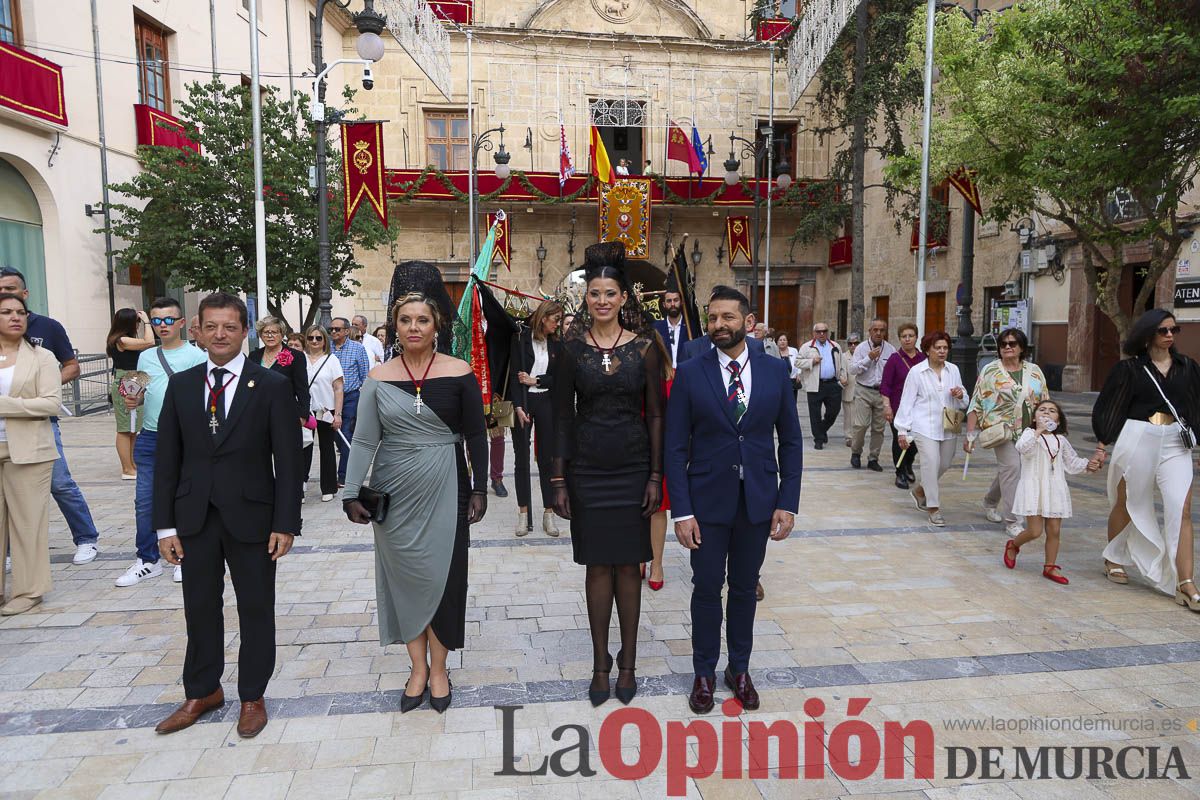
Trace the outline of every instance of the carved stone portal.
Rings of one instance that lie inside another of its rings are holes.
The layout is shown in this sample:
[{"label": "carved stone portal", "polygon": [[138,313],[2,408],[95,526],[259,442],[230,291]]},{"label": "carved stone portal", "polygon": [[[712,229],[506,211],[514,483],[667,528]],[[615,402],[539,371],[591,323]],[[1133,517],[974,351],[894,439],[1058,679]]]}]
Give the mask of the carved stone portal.
[{"label": "carved stone portal", "polygon": [[620,24],[631,22],[641,10],[641,0],[592,0],[592,4],[599,15],[609,22]]}]

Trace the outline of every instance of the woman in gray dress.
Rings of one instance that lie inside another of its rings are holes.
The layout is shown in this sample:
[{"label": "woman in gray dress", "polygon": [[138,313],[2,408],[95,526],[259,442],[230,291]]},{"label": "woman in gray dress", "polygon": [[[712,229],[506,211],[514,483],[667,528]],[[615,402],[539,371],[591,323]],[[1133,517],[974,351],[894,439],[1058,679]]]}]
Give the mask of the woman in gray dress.
[{"label": "woman in gray dress", "polygon": [[[428,692],[431,706],[441,714],[451,703],[451,683],[446,663],[448,651],[464,646],[469,526],[483,519],[487,504],[488,448],[481,393],[469,364],[436,351],[435,337],[442,321],[438,306],[418,292],[401,297],[393,308],[393,324],[404,353],[372,370],[363,386],[343,497],[344,508],[351,522],[366,524],[371,516],[358,498],[369,468],[371,489],[389,494],[391,504],[383,523],[374,523],[378,623],[381,645],[405,642],[413,666],[400,706],[401,713],[419,708]],[[470,456],[474,486],[469,483],[462,445],[465,439]]]}]

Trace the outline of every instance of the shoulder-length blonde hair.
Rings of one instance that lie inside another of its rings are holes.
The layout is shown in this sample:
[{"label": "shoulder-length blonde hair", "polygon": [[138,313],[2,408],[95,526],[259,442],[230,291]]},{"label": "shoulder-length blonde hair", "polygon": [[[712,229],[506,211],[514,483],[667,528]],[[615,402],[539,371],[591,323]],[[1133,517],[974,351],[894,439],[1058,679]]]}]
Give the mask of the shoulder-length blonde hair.
[{"label": "shoulder-length blonde hair", "polygon": [[330,336],[326,330],[320,324],[311,324],[304,330],[305,346],[305,352],[307,352],[308,336],[313,333],[318,333],[322,335],[323,339],[322,353],[328,355],[331,351],[331,345]]},{"label": "shoulder-length blonde hair", "polygon": [[561,303],[551,300],[546,300],[541,303],[531,316],[529,320],[529,325],[533,338],[541,341],[545,338],[542,328],[546,318],[565,311]]}]

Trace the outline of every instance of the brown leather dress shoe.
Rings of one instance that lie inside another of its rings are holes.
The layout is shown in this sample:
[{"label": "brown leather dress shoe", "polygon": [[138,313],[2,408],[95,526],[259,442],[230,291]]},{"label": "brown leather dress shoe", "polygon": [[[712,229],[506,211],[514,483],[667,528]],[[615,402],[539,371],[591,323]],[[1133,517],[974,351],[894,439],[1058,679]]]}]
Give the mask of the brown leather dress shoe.
[{"label": "brown leather dress shoe", "polygon": [[724,675],[725,683],[746,710],[758,710],[760,703],[760,699],[748,672],[734,675],[727,666]]},{"label": "brown leather dress shoe", "polygon": [[693,712],[700,714],[708,713],[714,707],[714,692],[715,682],[712,678],[696,676],[692,690],[688,700],[689,706]]},{"label": "brown leather dress shoe", "polygon": [[203,714],[221,707],[224,703],[223,689],[219,686],[215,692],[204,698],[187,700],[170,715],[156,726],[155,731],[160,734],[170,734],[189,727],[196,723]]},{"label": "brown leather dress shoe", "polygon": [[268,721],[264,698],[253,701],[242,701],[241,706],[240,716],[237,728],[238,735],[243,738],[252,738],[258,735],[265,727]]},{"label": "brown leather dress shoe", "polygon": [[760,602],[764,599],[764,590],[761,581],[756,584],[756,600]]}]

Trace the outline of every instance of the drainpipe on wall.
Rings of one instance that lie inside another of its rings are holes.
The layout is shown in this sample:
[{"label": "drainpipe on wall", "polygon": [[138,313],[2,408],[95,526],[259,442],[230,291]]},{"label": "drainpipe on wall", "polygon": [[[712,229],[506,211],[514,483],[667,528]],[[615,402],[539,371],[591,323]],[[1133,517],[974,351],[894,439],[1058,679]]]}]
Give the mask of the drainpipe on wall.
[{"label": "drainpipe on wall", "polygon": [[114,260],[112,249],[111,218],[109,194],[108,161],[105,126],[104,95],[102,80],[102,67],[100,57],[99,32],[97,10],[97,0],[91,0],[91,13],[93,48],[93,56],[96,80],[98,115],[98,134],[100,149],[100,160],[102,187],[102,193],[108,298],[110,309],[110,319],[115,313],[115,283]]},{"label": "drainpipe on wall", "polygon": [[217,61],[217,45],[215,0],[209,0],[210,24],[210,39],[212,70],[214,76],[218,73]]}]

